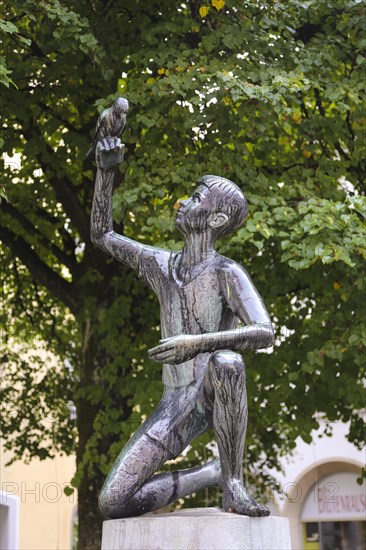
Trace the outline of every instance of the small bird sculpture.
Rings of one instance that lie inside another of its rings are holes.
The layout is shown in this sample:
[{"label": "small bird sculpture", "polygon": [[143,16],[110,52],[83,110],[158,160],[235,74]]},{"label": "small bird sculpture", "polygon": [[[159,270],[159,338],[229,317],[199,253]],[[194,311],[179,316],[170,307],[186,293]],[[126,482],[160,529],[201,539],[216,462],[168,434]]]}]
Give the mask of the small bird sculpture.
[{"label": "small bird sculpture", "polygon": [[99,117],[97,122],[95,134],[90,147],[86,155],[87,160],[95,160],[96,147],[98,142],[99,141],[109,136],[114,137],[119,137],[125,129],[127,113],[129,109],[129,103],[127,99],[123,98],[118,98],[111,107],[104,110]]}]

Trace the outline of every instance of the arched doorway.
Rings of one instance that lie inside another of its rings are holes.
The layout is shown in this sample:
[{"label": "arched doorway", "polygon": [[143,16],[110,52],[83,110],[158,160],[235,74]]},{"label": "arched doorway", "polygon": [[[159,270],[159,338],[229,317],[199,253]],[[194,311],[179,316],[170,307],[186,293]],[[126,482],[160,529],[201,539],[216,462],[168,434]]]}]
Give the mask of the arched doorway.
[{"label": "arched doorway", "polygon": [[335,459],[331,461],[320,461],[307,468],[295,481],[288,484],[291,488],[286,495],[285,503],[281,515],[288,517],[290,521],[291,537],[293,548],[308,550],[366,550],[365,544],[366,526],[366,484],[360,485],[356,481],[361,474],[361,464],[354,461],[347,462],[343,459]]},{"label": "arched doorway", "polygon": [[357,483],[358,474],[342,471],[325,476],[311,487],[304,501],[301,513],[301,521],[303,525],[304,541],[304,550],[364,550],[366,537],[366,484],[361,485]]}]

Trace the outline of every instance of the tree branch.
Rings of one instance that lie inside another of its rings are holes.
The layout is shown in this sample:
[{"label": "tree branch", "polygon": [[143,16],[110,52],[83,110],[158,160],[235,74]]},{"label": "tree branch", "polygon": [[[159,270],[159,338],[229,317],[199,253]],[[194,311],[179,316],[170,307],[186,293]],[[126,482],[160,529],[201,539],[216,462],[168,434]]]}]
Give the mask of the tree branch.
[{"label": "tree branch", "polygon": [[40,308],[44,311],[44,313],[50,317],[52,321],[51,328],[50,326],[51,331],[51,335],[58,343],[62,345],[62,342],[59,336],[59,333],[57,329],[58,325],[57,320],[53,314],[52,308],[56,302],[52,301],[51,306],[46,307],[42,300],[38,287],[38,283],[37,283],[36,279],[33,279],[33,284],[35,288],[35,292],[36,298]]},{"label": "tree branch", "polygon": [[318,109],[320,114],[325,117],[326,117],[325,112],[321,99],[319,91],[317,88],[314,88],[314,93],[316,101],[316,105]]},{"label": "tree branch", "polygon": [[12,204],[4,202],[1,207],[3,211],[10,215],[13,219],[18,221],[26,232],[37,239],[38,242],[49,251],[63,264],[69,268],[72,273],[76,267],[76,259],[68,255],[53,243],[38,230],[34,226],[22,213],[15,208]]},{"label": "tree branch", "polygon": [[338,140],[338,142],[334,144],[335,149],[336,149],[342,158],[342,156],[348,161],[352,160],[351,159],[349,155],[347,153],[341,146],[339,142]]},{"label": "tree branch", "polygon": [[38,100],[38,105],[43,109],[45,113],[49,114],[63,126],[67,128],[69,131],[77,134],[81,136],[85,136],[84,129],[80,127],[81,128],[78,128],[70,123],[70,122],[66,120],[61,118],[59,114],[55,114],[52,110],[52,106],[48,105],[40,100]]},{"label": "tree branch", "polygon": [[356,139],[355,134],[353,130],[351,120],[350,111],[347,111],[346,117],[346,121],[347,127],[351,136],[353,142]]},{"label": "tree branch", "polygon": [[[33,326],[35,325],[35,320],[33,316],[29,313],[28,308],[23,306],[23,299],[22,301],[23,295],[24,283],[23,283],[18,271],[18,263],[21,263],[17,257],[17,256],[13,254],[14,262],[14,278],[16,282],[15,289],[15,299],[11,303],[18,303],[20,307],[24,310],[26,316],[30,324]],[[15,315],[12,311],[11,316]]]},{"label": "tree branch", "polygon": [[31,247],[23,238],[4,227],[0,227],[0,238],[27,267],[32,275],[44,286],[59,300],[74,313],[76,314],[78,310],[78,305],[73,296],[73,285],[65,280],[40,259],[38,255],[33,251]]},{"label": "tree branch", "polygon": [[297,167],[304,167],[304,163],[302,162],[300,163],[294,163],[290,165],[286,166],[278,166],[280,167],[274,166],[264,166],[260,169],[271,175],[281,176],[282,173]]},{"label": "tree branch", "polygon": [[[60,177],[55,173],[50,178],[50,167],[42,158],[42,152],[35,155],[44,174],[47,175],[47,179],[53,188],[57,198],[62,204],[67,214],[85,242],[90,241],[89,228],[89,219],[85,212],[81,206],[75,193],[72,184],[65,175]],[[30,128],[23,128],[24,135],[28,141],[34,139],[42,141],[48,155],[53,156],[56,154],[51,146],[46,142],[38,127],[32,124]]]},{"label": "tree branch", "polygon": [[50,213],[43,209],[37,206],[36,208],[37,216],[38,216],[50,223],[59,234],[61,238],[65,248],[67,248],[73,255],[75,250],[75,242],[71,235],[65,229],[60,223],[60,219],[54,216]]},{"label": "tree branch", "polygon": [[306,118],[309,118],[309,114],[307,108],[305,104],[304,97],[305,96],[301,93],[300,95],[301,99],[301,105],[300,103],[302,113],[304,114]]}]

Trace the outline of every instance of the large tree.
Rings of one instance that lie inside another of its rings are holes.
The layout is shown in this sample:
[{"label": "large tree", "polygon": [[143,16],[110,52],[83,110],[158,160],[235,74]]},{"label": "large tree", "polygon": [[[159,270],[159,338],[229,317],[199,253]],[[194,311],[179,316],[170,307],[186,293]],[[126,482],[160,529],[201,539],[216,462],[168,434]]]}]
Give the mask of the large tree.
[{"label": "large tree", "polygon": [[[365,6],[354,0],[287,2],[260,1],[160,2],[81,0],[58,1],[6,0],[3,4],[4,55],[0,60],[4,128],[2,195],[0,229],[3,282],[3,405],[13,412],[4,416],[3,433],[16,458],[46,457],[76,451],[78,470],[73,482],[79,493],[79,546],[84,550],[98,549],[101,521],[95,499],[103,479],[123,443],[160,397],[159,367],[147,360],[146,349],[158,344],[159,322],[157,301],[130,273],[95,248],[89,240],[89,219],[95,168],[84,158],[99,110],[120,94],[130,100],[125,160],[116,178],[114,209],[117,230],[149,243],[179,248],[179,238],[172,228],[175,199],[189,193],[196,178],[204,173],[222,174],[239,184],[248,198],[251,214],[244,228],[220,246],[223,252],[247,266],[267,305],[275,325],[277,340],[272,354],[257,354],[247,357],[250,422],[245,467],[249,476],[277,465],[279,456],[292,450],[298,436],[309,442],[311,430],[317,427],[315,412],[322,411],[328,420],[350,421],[349,439],[357,446],[363,445],[361,420],[363,363],[361,359],[366,341],[362,306],[364,245],[364,170],[362,97],[364,93],[365,43],[361,23]],[[35,345],[44,342],[63,364],[51,368],[35,355],[21,350]],[[189,464],[206,452],[207,436],[184,459]],[[74,401],[78,416],[74,427],[66,404]]]}]

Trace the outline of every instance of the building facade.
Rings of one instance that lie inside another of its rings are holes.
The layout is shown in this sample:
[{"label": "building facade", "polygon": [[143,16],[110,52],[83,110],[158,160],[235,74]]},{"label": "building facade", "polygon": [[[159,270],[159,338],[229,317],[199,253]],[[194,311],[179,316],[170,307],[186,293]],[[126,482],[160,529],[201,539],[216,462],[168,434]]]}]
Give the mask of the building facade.
[{"label": "building facade", "polygon": [[281,493],[275,496],[275,503],[279,515],[289,518],[293,550],[366,550],[366,485],[357,483],[366,460],[364,451],[358,450],[346,439],[348,426],[340,422],[332,425],[333,433],[331,437],[324,436],[324,422],[320,419],[320,427],[313,435],[312,444],[307,444],[299,439],[293,456],[283,460],[284,473],[272,472],[282,488]]}]

